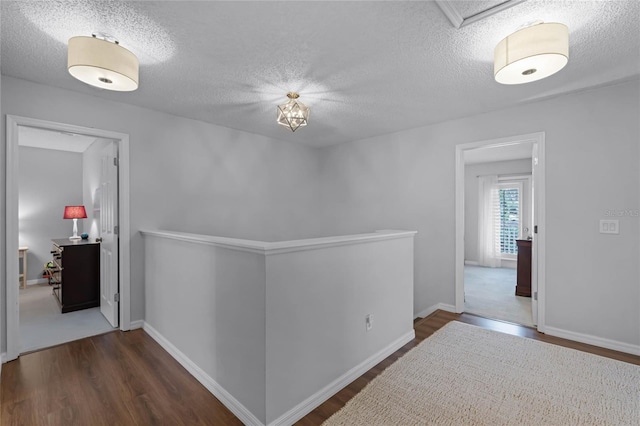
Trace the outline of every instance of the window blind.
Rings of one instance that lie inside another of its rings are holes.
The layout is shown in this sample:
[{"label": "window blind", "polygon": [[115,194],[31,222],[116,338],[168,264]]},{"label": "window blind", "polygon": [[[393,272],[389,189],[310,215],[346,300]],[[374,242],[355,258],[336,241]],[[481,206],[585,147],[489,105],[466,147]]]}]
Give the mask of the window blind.
[{"label": "window blind", "polygon": [[516,241],[519,237],[520,221],[520,192],[518,187],[504,187],[499,189],[498,202],[496,216],[499,220],[499,230],[500,254],[517,254],[517,246]]}]

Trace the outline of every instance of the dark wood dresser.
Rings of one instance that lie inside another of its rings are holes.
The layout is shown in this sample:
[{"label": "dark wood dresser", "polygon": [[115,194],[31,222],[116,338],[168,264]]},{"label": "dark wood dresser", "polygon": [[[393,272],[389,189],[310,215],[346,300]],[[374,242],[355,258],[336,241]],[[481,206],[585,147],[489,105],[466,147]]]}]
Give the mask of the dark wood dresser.
[{"label": "dark wood dresser", "polygon": [[515,295],[518,296],[531,297],[531,275],[532,253],[532,240],[516,240],[518,250],[517,261],[517,283],[515,291]]},{"label": "dark wood dresser", "polygon": [[52,250],[54,269],[52,273],[53,292],[57,299],[63,313],[100,306],[100,243],[88,240],[54,239]]}]

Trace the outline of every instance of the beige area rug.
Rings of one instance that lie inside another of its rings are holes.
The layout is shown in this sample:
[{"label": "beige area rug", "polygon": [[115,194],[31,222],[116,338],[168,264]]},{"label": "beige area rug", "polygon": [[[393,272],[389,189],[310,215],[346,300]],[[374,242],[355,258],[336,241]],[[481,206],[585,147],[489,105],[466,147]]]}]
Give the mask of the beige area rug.
[{"label": "beige area rug", "polygon": [[387,369],[370,383],[338,412],[325,422],[324,426],[347,425],[539,425],[640,425],[640,366],[630,364],[546,343],[492,331],[453,321],[426,339]]}]

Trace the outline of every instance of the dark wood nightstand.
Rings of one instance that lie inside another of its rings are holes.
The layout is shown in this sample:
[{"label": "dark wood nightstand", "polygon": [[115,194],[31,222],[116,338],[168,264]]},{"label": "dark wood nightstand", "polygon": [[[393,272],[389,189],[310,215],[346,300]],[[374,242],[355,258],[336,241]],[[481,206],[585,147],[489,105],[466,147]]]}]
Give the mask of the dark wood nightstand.
[{"label": "dark wood nightstand", "polygon": [[532,252],[532,240],[517,240],[518,253],[517,260],[517,283],[515,291],[516,296],[531,297],[531,274]]},{"label": "dark wood nightstand", "polygon": [[63,313],[100,306],[100,243],[94,241],[84,240],[54,239],[52,251],[53,261],[57,270],[55,278],[56,283],[53,287],[53,292],[57,299]]}]

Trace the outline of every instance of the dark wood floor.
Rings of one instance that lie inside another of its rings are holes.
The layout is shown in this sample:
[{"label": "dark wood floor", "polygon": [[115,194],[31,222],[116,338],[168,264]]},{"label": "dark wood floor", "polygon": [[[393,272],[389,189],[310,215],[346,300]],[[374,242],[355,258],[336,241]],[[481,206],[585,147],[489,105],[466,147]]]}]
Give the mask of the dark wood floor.
[{"label": "dark wood floor", "polygon": [[[0,390],[0,425],[6,425],[217,425],[241,425],[242,423],[154,341],[141,330],[123,333],[118,331],[85,339],[26,355],[3,366]],[[640,365],[640,357],[540,334],[533,329],[465,314],[461,315],[439,311],[415,323],[416,338],[357,379],[299,421],[296,425],[319,425],[339,409],[382,371],[423,340],[450,321],[455,320],[491,329],[564,346]]]},{"label": "dark wood floor", "polygon": [[80,340],[23,356],[2,366],[0,425],[70,425],[243,425],[240,421],[152,339],[142,329],[129,332],[117,331]]}]

